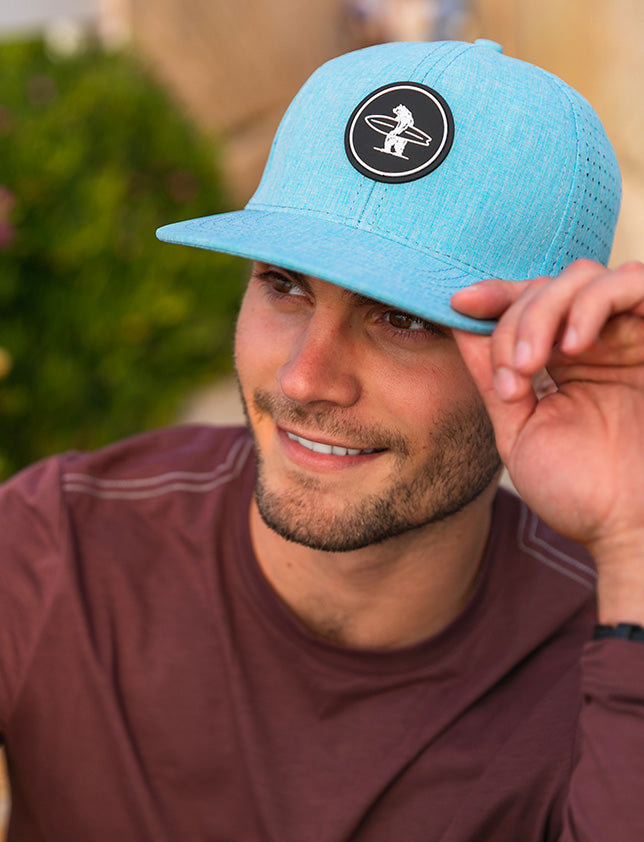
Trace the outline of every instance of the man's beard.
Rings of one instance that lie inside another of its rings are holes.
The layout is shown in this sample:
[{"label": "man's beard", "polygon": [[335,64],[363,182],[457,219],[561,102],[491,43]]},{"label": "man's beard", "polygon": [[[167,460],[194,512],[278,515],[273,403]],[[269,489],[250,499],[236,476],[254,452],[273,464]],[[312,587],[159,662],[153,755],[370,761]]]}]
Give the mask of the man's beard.
[{"label": "man's beard", "polygon": [[[393,476],[399,468],[400,479],[393,482],[380,493],[366,493],[338,510],[337,506],[330,512],[324,503],[324,495],[330,493],[318,477],[292,473],[290,488],[283,490],[271,489],[271,479],[256,440],[257,468],[255,495],[258,510],[266,525],[287,540],[328,552],[345,552],[360,549],[446,519],[465,508],[489,486],[500,466],[491,422],[482,405],[478,404],[468,412],[462,409],[443,414],[429,431],[426,442],[427,456],[410,479],[401,475],[410,457],[411,448],[403,436],[379,427],[359,428],[344,421],[339,410],[314,411],[259,389],[253,393],[252,404],[257,414],[270,416],[280,426],[296,424],[319,430],[340,441],[360,442],[363,449],[387,449],[394,457]],[[242,400],[251,431],[254,435],[247,406],[242,393]]]}]

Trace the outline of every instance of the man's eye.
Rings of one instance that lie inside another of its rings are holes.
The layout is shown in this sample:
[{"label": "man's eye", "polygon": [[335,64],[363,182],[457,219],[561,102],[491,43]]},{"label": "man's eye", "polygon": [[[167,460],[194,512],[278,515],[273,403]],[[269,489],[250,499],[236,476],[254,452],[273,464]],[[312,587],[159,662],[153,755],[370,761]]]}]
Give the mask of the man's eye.
[{"label": "man's eye", "polygon": [[292,280],[278,272],[271,271],[262,273],[262,278],[267,281],[274,292],[281,295],[304,296],[303,290]]},{"label": "man's eye", "polygon": [[448,335],[448,332],[440,326],[408,313],[400,311],[386,310],[382,317],[389,327],[392,332],[400,339],[415,340],[421,340],[431,337],[444,337]]},{"label": "man's eye", "polygon": [[397,329],[406,331],[427,330],[431,326],[426,322],[407,313],[391,311],[387,313],[387,319],[392,326]]}]

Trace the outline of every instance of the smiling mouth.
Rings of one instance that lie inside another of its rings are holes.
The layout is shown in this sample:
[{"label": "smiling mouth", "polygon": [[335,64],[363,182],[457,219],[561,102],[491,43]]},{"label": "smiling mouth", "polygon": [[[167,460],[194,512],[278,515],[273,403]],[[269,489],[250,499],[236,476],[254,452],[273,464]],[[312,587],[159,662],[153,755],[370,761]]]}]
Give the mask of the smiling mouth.
[{"label": "smiling mouth", "polygon": [[381,451],[377,449],[366,449],[348,448],[340,446],[327,444],[307,439],[290,432],[284,431],[289,439],[316,453],[340,456],[353,456],[373,454]]}]

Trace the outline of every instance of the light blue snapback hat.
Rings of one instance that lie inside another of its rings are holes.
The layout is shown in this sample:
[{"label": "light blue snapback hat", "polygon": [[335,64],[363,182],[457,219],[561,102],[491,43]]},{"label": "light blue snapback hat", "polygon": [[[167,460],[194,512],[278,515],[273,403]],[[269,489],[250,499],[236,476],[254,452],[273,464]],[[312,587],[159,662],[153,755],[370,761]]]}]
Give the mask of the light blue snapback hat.
[{"label": "light blue snapback hat", "polygon": [[467,318],[450,308],[453,292],[483,278],[521,279],[556,275],[577,258],[586,257],[607,264],[620,205],[621,181],[615,154],[596,113],[581,95],[555,76],[531,64],[505,56],[496,43],[480,39],[473,44],[460,42],[387,43],[350,53],[327,62],[313,74],[293,100],[278,129],[260,185],[244,210],[165,225],[156,232],[160,240],[234,254],[315,276],[435,322],[480,333],[490,333],[495,322]]}]

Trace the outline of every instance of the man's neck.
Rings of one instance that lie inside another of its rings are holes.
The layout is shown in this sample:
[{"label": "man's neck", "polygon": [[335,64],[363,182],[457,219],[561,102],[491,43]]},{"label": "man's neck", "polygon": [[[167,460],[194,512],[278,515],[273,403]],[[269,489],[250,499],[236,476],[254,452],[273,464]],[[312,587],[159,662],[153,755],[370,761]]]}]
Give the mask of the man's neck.
[{"label": "man's neck", "polygon": [[415,644],[441,631],[461,612],[472,592],[485,550],[491,522],[491,505],[495,490],[494,483],[476,500],[459,513],[441,522],[416,529],[385,542],[352,552],[332,553],[315,550],[285,540],[264,524],[253,500],[250,512],[251,535],[260,568],[280,598],[309,630],[321,637],[342,645],[367,649],[393,649]]}]

